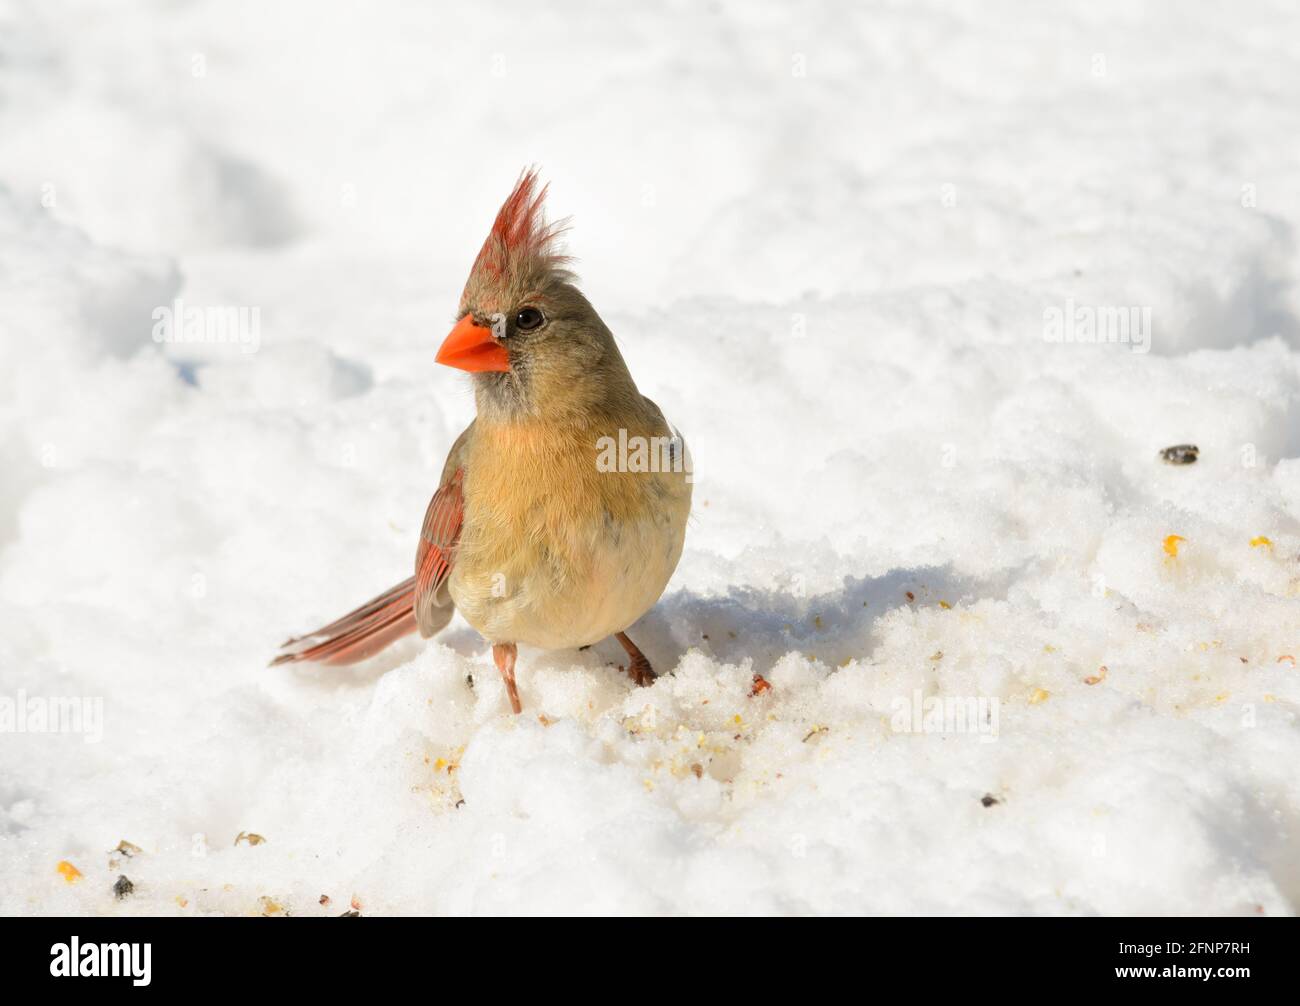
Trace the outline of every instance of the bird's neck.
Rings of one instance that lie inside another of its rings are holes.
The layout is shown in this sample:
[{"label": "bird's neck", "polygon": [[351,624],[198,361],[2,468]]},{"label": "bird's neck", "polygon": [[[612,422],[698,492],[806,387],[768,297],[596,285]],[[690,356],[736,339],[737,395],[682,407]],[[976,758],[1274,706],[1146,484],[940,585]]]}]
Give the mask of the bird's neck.
[{"label": "bird's neck", "polygon": [[475,385],[477,419],[480,424],[504,427],[543,425],[583,430],[587,428],[639,422],[645,412],[644,402],[620,354],[614,347],[594,369],[572,374],[562,370],[542,369],[480,375]]}]

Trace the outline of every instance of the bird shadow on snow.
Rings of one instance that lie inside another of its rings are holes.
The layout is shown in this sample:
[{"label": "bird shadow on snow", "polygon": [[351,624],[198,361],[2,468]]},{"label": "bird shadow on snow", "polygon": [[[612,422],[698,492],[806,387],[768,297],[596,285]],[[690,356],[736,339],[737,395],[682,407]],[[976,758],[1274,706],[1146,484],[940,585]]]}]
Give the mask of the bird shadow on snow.
[{"label": "bird shadow on snow", "polygon": [[773,589],[735,588],[723,595],[701,595],[685,589],[666,596],[629,633],[662,674],[671,668],[691,646],[722,662],[732,664],[751,658],[758,672],[793,650],[833,666],[869,656],[873,645],[872,635],[877,621],[888,612],[903,607],[936,607],[1005,593],[1009,575],[1000,584],[957,576],[949,565],[895,570],[878,577],[846,577],[842,589],[803,597],[786,587]]},{"label": "bird shadow on snow", "polygon": [[287,665],[300,685],[328,692],[349,688],[360,688],[373,686],[384,674],[411,661],[420,653],[425,642],[417,636],[409,636],[391,645],[379,654],[366,660],[351,665],[335,666],[308,663]]},{"label": "bird shadow on snow", "polygon": [[[808,654],[832,666],[870,655],[875,621],[893,609],[903,607],[937,607],[940,601],[951,603],[1004,594],[1012,573],[998,583],[958,577],[948,565],[895,570],[876,578],[846,578],[841,589],[802,597],[787,587],[767,589],[740,586],[720,595],[702,595],[686,589],[669,594],[627,631],[660,676],[669,673],[692,647],[723,663],[737,664],[750,658],[758,672],[791,651]],[[586,650],[528,651],[528,665],[539,667],[597,666],[627,663],[622,647],[611,636]],[[461,623],[437,636],[439,642],[470,659],[484,653],[485,643],[473,629]]]},{"label": "bird shadow on snow", "polygon": [[[667,595],[628,631],[660,675],[669,673],[692,647],[723,663],[739,664],[748,658],[760,672],[791,651],[808,655],[832,667],[870,656],[876,622],[891,610],[907,607],[922,608],[1003,596],[1016,571],[1008,570],[992,580],[957,576],[949,565],[895,570],[878,577],[846,577],[841,589],[803,597],[788,586],[769,589],[737,587],[722,595],[704,595],[685,589]],[[303,680],[325,690],[371,686],[387,672],[414,659],[427,643],[414,636],[405,638],[373,658],[353,666],[315,667],[300,672]],[[611,637],[583,651],[528,651],[527,664],[540,667],[596,666],[625,663],[623,650]],[[479,633],[458,619],[432,640],[468,659],[488,659],[487,646]]]}]

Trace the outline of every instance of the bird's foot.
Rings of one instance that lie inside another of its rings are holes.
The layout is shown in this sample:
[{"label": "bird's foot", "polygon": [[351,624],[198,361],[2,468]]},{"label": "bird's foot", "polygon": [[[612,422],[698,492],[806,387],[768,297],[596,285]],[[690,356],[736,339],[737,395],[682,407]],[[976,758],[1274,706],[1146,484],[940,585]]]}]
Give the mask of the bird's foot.
[{"label": "bird's foot", "polygon": [[656,677],[650,662],[625,633],[619,632],[616,637],[625,650],[629,658],[629,664],[625,667],[620,664],[620,669],[629,675],[635,684],[641,687],[646,687],[653,684]]},{"label": "bird's foot", "polygon": [[624,667],[620,664],[620,669],[629,675],[637,686],[647,687],[653,684],[655,677],[652,666],[642,655],[631,659],[629,666]]}]

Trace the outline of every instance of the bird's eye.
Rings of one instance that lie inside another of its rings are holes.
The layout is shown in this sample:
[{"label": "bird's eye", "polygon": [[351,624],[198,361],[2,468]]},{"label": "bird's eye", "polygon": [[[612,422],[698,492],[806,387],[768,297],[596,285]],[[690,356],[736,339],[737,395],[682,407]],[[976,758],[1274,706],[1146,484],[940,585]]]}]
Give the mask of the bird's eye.
[{"label": "bird's eye", "polygon": [[523,307],[517,314],[515,320],[515,326],[518,330],[525,331],[534,330],[541,326],[545,319],[541,311],[533,307]]}]

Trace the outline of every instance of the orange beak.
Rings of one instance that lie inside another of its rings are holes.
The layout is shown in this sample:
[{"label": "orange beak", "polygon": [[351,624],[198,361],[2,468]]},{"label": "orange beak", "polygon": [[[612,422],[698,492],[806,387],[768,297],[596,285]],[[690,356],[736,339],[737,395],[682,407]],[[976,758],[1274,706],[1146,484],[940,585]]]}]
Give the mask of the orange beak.
[{"label": "orange beak", "polygon": [[510,371],[508,351],[495,340],[491,329],[475,324],[472,314],[467,314],[456,325],[443,342],[436,355],[436,362],[470,372],[497,371]]}]

